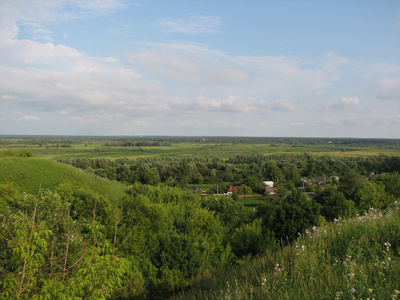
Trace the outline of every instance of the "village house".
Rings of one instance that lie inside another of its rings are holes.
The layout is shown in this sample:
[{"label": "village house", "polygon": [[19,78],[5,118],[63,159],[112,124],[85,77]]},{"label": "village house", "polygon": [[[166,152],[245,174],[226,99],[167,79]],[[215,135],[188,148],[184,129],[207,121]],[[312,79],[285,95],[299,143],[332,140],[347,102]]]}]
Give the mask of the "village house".
[{"label": "village house", "polygon": [[202,195],[206,195],[206,191],[205,191],[194,185],[194,186],[191,187],[191,188],[193,191],[201,193]]},{"label": "village house", "polygon": [[237,191],[238,193],[241,189],[241,186],[230,186],[227,191],[227,192],[223,194],[225,195],[232,195],[233,193],[233,192]]},{"label": "village house", "polygon": [[275,194],[274,182],[272,181],[263,181],[263,186],[265,189],[266,194],[272,195]]}]

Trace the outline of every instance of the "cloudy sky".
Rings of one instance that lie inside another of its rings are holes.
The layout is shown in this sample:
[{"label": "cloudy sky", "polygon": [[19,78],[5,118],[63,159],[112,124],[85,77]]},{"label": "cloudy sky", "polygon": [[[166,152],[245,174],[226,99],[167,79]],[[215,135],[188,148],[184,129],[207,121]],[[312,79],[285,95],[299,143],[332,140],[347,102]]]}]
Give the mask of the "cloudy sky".
[{"label": "cloudy sky", "polygon": [[165,135],[210,136],[354,137],[400,138],[400,0],[250,0],[146,0],[0,0],[0,134],[99,135]]}]

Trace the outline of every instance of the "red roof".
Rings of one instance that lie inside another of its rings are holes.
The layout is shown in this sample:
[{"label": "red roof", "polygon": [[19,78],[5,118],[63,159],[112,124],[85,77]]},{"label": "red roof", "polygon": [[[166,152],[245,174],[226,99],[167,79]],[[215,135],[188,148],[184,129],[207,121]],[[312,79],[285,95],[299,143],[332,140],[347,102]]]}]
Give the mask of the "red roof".
[{"label": "red roof", "polygon": [[232,186],[226,191],[228,192],[232,192],[241,190],[241,186]]}]

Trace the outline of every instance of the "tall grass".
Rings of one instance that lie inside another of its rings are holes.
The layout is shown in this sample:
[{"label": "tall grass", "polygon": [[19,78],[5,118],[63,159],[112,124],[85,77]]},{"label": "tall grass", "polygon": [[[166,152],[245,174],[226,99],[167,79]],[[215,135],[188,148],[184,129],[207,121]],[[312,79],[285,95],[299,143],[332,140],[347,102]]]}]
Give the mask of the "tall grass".
[{"label": "tall grass", "polygon": [[390,210],[382,212],[372,209],[367,213],[350,220],[336,219],[334,223],[319,228],[315,227],[300,234],[296,242],[276,252],[268,252],[263,256],[232,270],[228,270],[218,278],[209,278],[187,290],[175,295],[171,299],[395,299],[400,297],[400,204],[396,202]]}]

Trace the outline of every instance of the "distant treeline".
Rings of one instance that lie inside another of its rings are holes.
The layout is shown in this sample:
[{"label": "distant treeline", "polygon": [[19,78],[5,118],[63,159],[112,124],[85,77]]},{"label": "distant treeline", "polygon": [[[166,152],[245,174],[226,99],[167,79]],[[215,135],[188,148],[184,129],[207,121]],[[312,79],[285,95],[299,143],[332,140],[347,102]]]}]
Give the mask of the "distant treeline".
[{"label": "distant treeline", "polygon": [[132,141],[108,141],[104,143],[104,146],[126,146],[149,147],[172,146],[171,145],[173,144],[171,142],[167,142],[151,141],[136,141],[138,142]]},{"label": "distant treeline", "polygon": [[132,142],[132,147],[139,143],[149,143],[149,146],[155,146],[150,143],[161,143],[158,145],[169,145],[175,143],[225,144],[263,144],[280,145],[280,144],[297,146],[304,145],[325,145],[330,144],[335,145],[358,146],[377,146],[381,147],[386,146],[400,146],[400,139],[386,139],[364,138],[310,138],[280,137],[210,137],[202,136],[196,137],[152,136],[143,136],[139,137],[131,136],[44,136],[0,136],[0,145],[9,145],[13,144],[20,145],[36,145],[59,144],[88,144],[96,142],[108,143],[111,145],[121,146],[120,142],[125,146]]}]

